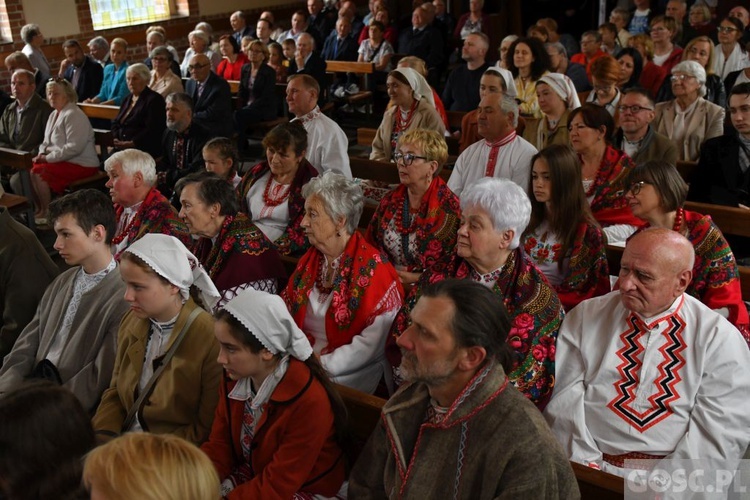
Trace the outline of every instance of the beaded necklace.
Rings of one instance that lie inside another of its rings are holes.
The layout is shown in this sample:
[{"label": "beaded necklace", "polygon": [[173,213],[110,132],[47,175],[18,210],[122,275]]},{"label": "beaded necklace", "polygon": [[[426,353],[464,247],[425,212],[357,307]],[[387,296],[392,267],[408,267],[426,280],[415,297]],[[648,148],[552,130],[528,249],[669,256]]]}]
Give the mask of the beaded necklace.
[{"label": "beaded necklace", "polygon": [[269,178],[263,193],[264,204],[269,207],[275,207],[279,205],[287,199],[290,192],[291,184],[286,185],[280,184],[273,189],[273,194],[271,193],[271,189],[273,182],[273,176],[269,176]]}]

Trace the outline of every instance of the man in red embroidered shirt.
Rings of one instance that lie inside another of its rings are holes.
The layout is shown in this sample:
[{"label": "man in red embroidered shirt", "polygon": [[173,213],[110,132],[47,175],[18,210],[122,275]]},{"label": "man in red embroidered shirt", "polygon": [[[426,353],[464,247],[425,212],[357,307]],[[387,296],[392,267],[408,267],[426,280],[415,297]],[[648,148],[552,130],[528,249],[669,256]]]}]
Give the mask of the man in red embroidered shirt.
[{"label": "man in red embroidered shirt", "polygon": [[350,499],[377,498],[423,499],[428,498],[579,498],[578,487],[570,465],[534,405],[510,384],[505,374],[512,361],[510,347],[504,342],[510,330],[510,320],[501,299],[483,285],[467,280],[445,280],[427,287],[411,313],[412,325],[396,340],[402,351],[401,373],[409,381],[384,405],[380,422],[351,472],[348,494]]},{"label": "man in red embroidered shirt", "polygon": [[127,149],[111,155],[105,163],[105,170],[110,177],[106,184],[115,207],[116,217],[116,229],[111,245],[112,253],[117,257],[130,245],[146,233],[161,233],[177,237],[186,245],[191,245],[191,239],[186,226],[170,203],[156,188],[157,177],[154,159],[147,153],[134,149]]},{"label": "man in red embroidered shirt", "polygon": [[591,83],[591,63],[597,58],[608,54],[601,50],[602,39],[600,33],[594,29],[583,33],[580,44],[581,46],[581,52],[572,56],[571,62],[583,65],[586,69],[587,76],[590,83]]},{"label": "man in red embroidered shirt", "polygon": [[478,134],[484,138],[467,147],[459,156],[447,184],[458,197],[472,183],[484,177],[507,178],[519,185],[526,191],[528,187],[531,165],[531,159],[538,151],[532,144],[516,134],[519,112],[518,104],[513,97],[499,93],[487,94],[479,103],[477,120]]},{"label": "man in red embroidered shirt", "polygon": [[667,469],[672,460],[698,459],[722,469],[734,469],[750,443],[750,414],[747,410],[750,397],[750,352],[739,331],[724,318],[684,292],[692,277],[694,254],[693,245],[677,232],[665,229],[648,229],[629,239],[621,261],[619,291],[585,301],[568,313],[559,332],[556,355],[557,379],[552,398],[545,410],[547,420],[571,460],[620,475],[627,459],[663,459],[659,468]]}]

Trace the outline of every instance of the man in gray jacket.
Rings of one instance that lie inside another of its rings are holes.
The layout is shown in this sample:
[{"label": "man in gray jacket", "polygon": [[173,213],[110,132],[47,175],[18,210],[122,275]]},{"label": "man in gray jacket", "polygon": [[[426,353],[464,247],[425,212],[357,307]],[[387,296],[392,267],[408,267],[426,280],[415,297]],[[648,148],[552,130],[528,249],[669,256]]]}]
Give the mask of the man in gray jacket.
[{"label": "man in gray jacket", "polygon": [[115,228],[115,213],[110,199],[99,191],[88,189],[75,192],[55,200],[49,207],[50,220],[57,235],[54,247],[67,264],[73,267],[56,278],[47,289],[32,320],[22,332],[0,370],[0,394],[13,390],[27,377],[41,377],[55,379],[74,393],[86,409],[93,412],[103,391],[109,386],[115,359],[117,330],[120,322],[128,307],[123,297],[125,288],[117,264],[110,251],[110,244]]}]

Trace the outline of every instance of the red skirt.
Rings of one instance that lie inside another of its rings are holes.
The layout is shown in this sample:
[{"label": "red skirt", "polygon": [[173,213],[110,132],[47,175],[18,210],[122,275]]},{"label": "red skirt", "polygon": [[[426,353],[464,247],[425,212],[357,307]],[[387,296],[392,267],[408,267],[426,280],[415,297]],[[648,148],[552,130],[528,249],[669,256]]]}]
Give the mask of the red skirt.
[{"label": "red skirt", "polygon": [[68,162],[56,162],[54,163],[34,163],[32,169],[32,173],[39,175],[49,186],[52,191],[58,194],[64,192],[65,188],[75,181],[92,176],[97,172],[98,167],[86,167],[76,164]]}]

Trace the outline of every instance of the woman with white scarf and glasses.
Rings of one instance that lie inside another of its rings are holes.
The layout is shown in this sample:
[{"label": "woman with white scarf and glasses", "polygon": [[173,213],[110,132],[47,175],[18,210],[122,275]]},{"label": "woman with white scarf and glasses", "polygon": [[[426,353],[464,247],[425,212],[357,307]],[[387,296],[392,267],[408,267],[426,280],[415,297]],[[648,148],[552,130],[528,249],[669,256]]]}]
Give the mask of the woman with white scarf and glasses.
[{"label": "woman with white scarf and glasses", "polygon": [[432,90],[424,77],[411,68],[398,68],[388,74],[386,87],[393,106],[387,110],[379,127],[372,145],[371,160],[386,161],[392,161],[392,156],[399,138],[406,131],[417,128],[435,130],[441,134],[445,134],[445,128],[436,110],[433,98]]},{"label": "woman with white scarf and glasses", "polygon": [[105,392],[92,422],[99,441],[105,441],[122,433],[138,431],[176,435],[196,444],[202,443],[208,436],[217,402],[221,368],[215,361],[219,353],[219,347],[213,335],[213,318],[192,299],[189,291],[195,285],[200,299],[210,311],[221,296],[196,257],[176,238],[161,234],[147,234],[129,247],[121,256],[121,274],[126,286],[125,300],[130,303],[130,310],[123,319],[118,334],[118,348],[110,387]]},{"label": "woman with white scarf and glasses", "polygon": [[522,136],[539,150],[554,144],[569,145],[568,125],[569,115],[571,111],[580,107],[580,102],[574,85],[571,79],[565,75],[557,73],[549,73],[538,80],[536,84],[537,101],[542,113],[542,117],[539,121],[532,120],[528,121]]},{"label": "woman with white scarf and glasses", "polygon": [[305,335],[298,327],[281,297],[247,288],[232,299],[216,315],[215,336],[220,345],[219,362],[226,372],[210,436],[202,448],[212,461],[222,481],[222,495],[229,499],[258,498],[290,498],[335,497],[341,488],[345,478],[344,456],[339,445],[346,418],[344,405]]},{"label": "woman with white scarf and glasses", "polygon": [[674,99],[666,102],[658,103],[655,108],[655,119],[652,125],[655,131],[670,138],[678,147],[678,160],[687,161],[698,161],[702,144],[707,140],[722,135],[725,112],[723,108],[704,99],[706,92],[706,70],[696,61],[683,61],[672,67],[671,85]]}]

